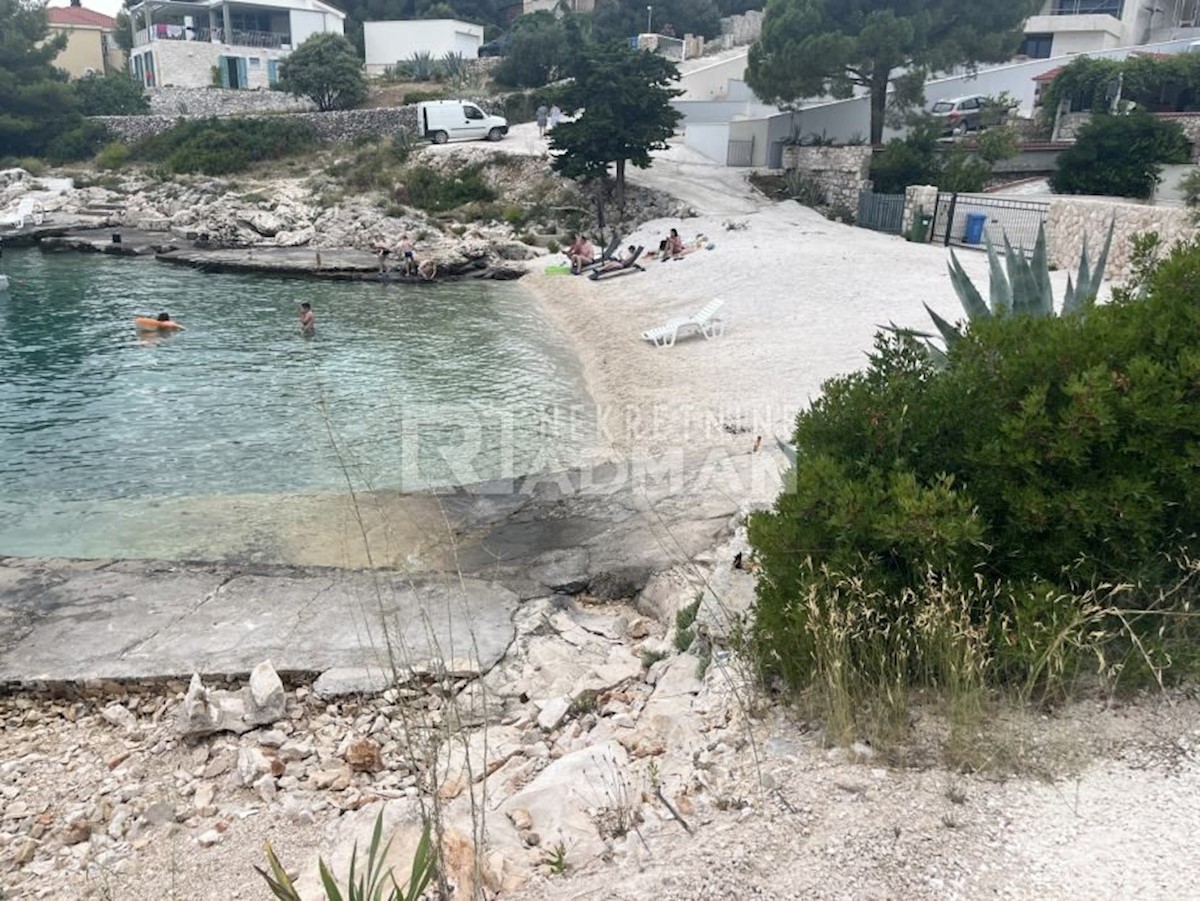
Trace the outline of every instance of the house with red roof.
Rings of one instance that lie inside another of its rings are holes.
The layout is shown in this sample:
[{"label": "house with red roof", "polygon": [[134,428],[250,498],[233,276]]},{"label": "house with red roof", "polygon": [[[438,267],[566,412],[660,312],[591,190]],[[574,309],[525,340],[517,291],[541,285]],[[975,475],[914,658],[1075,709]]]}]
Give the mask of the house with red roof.
[{"label": "house with red roof", "polygon": [[115,40],[117,24],[114,18],[82,6],[79,0],[71,0],[71,6],[47,7],[45,13],[51,36],[65,33],[68,44],[55,60],[55,65],[64,70],[73,78],[124,70],[126,66],[125,55]]}]

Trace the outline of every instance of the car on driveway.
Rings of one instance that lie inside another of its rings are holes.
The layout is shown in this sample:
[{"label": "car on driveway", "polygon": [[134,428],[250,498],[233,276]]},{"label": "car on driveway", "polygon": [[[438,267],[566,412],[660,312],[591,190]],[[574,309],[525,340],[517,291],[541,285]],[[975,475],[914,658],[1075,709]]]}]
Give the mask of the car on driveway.
[{"label": "car on driveway", "polygon": [[960,136],[972,131],[978,131],[983,125],[983,115],[989,104],[988,98],[982,95],[973,95],[952,99],[941,100],[934,103],[929,110],[931,117],[942,122],[942,135]]}]

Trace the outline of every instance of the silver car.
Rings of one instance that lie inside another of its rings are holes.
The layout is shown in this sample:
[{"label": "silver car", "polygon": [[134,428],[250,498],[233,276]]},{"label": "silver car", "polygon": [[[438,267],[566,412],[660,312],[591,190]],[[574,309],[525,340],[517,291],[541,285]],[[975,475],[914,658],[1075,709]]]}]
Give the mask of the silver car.
[{"label": "silver car", "polygon": [[984,95],[972,95],[959,98],[937,101],[930,107],[930,115],[936,119],[942,120],[942,135],[962,136],[971,131],[978,131],[983,126],[983,115],[990,102]]}]

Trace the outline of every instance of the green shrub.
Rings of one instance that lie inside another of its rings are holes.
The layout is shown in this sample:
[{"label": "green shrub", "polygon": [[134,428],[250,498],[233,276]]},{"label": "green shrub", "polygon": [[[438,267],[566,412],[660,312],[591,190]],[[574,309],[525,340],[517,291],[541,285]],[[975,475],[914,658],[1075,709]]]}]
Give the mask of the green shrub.
[{"label": "green shrub", "polygon": [[1074,145],[1060,156],[1056,171],[1050,181],[1052,189],[1058,193],[1149,198],[1161,179],[1161,164],[1188,162],[1188,147],[1181,127],[1177,122],[1159,119],[1142,112],[1127,115],[1096,115],[1081,128]]},{"label": "green shrub", "polygon": [[[956,634],[972,629],[993,680],[1024,685],[1065,679],[1073,660],[1132,649],[1141,660],[1191,647],[1198,623],[1178,614],[1196,602],[1189,588],[1171,594],[1179,569],[1166,555],[1180,548],[1193,555],[1200,535],[1200,483],[1193,460],[1200,443],[1200,309],[1193,297],[1200,280],[1200,241],[1179,248],[1149,277],[1144,301],[1127,298],[1068,317],[990,317],[974,320],[950,350],[948,367],[938,371],[915,343],[902,335],[879,335],[867,370],[831,380],[796,425],[797,466],[773,510],[750,518],[750,538],[763,568],[750,644],[764,676],[796,689],[813,688],[830,675],[821,668],[837,654],[898,689],[925,684],[947,642],[935,637],[916,639],[933,615]],[[1103,596],[1107,584],[1123,586],[1123,606],[1143,613],[1119,616]],[[887,661],[874,656],[870,641],[886,641]]]},{"label": "green shrub", "polygon": [[257,162],[279,159],[306,150],[316,143],[312,128],[302,122],[274,117],[231,119],[210,118],[183,122],[163,133],[140,141],[131,148],[131,158],[161,164],[170,172],[218,175],[242,171]]},{"label": "green shrub", "polygon": [[23,169],[33,176],[38,177],[44,175],[48,168],[44,160],[36,157],[22,157],[18,158],[10,157],[4,157],[0,162],[0,168],[19,168]]},{"label": "green shrub", "polygon": [[83,114],[89,116],[124,115],[137,115],[149,112],[150,104],[142,85],[125,72],[117,72],[106,75],[88,75],[72,83]]},{"label": "green shrub", "polygon": [[431,212],[445,212],[472,202],[489,203],[497,198],[495,192],[482,181],[480,164],[461,169],[457,174],[444,176],[427,167],[416,167],[408,171],[405,182],[395,199],[411,206]]},{"label": "green shrub", "polygon": [[105,145],[95,157],[96,164],[105,169],[120,169],[129,162],[131,155],[130,147],[119,141],[114,141]]},{"label": "green shrub", "polygon": [[411,104],[446,99],[448,93],[443,89],[436,89],[432,90],[416,90],[404,92],[404,103]]}]

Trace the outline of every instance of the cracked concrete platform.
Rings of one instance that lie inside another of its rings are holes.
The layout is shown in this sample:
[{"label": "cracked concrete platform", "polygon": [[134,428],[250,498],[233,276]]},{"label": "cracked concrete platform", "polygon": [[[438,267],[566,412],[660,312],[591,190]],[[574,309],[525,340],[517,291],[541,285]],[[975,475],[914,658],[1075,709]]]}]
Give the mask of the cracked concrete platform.
[{"label": "cracked concrete platform", "polygon": [[616,463],[580,471],[474,486],[439,495],[387,495],[391,538],[399,557],[411,561],[405,568],[345,569],[273,563],[0,558],[0,685],[99,679],[138,679],[210,674],[243,674],[266,658],[281,672],[388,669],[389,642],[404,665],[420,668],[432,660],[452,661],[456,670],[484,672],[501,660],[514,637],[513,615],[522,599],[585,592],[599,598],[633,598],[656,572],[694,560],[729,534],[743,508],[775,496],[779,467],[764,456]]}]

